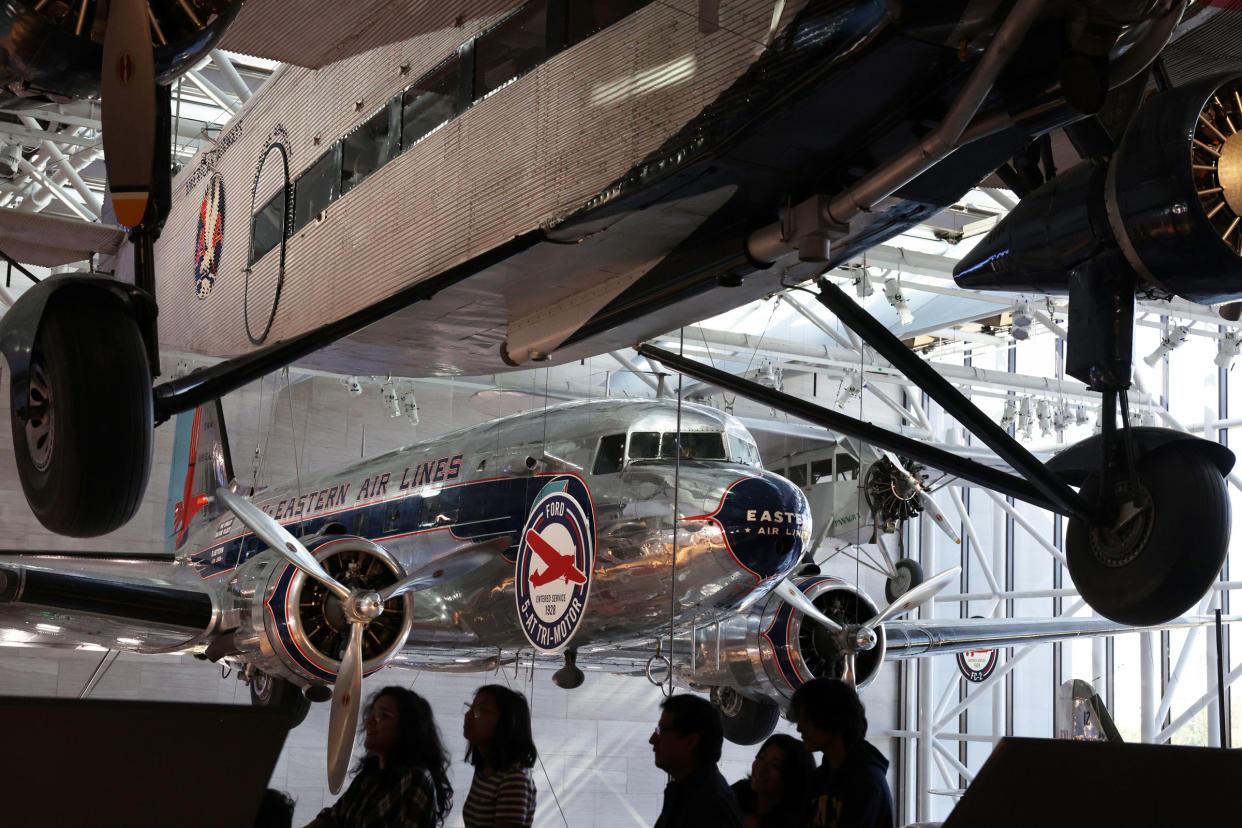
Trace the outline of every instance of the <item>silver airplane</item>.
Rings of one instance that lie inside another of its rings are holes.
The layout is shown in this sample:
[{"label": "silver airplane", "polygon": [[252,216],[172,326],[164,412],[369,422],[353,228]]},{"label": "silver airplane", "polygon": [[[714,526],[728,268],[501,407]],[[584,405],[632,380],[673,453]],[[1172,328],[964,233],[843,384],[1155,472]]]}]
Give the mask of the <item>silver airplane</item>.
[{"label": "silver airplane", "polygon": [[342,784],[354,739],[362,677],[388,665],[418,669],[491,670],[525,652],[566,661],[553,680],[570,690],[584,681],[579,666],[668,680],[711,693],[731,741],[751,745],[767,737],[796,688],[814,676],[843,677],[865,687],[885,660],[1132,629],[1094,617],[1043,621],[894,622],[958,576],[957,568],[939,573],[880,609],[855,586],[802,566],[812,528],[808,502],[796,484],[763,469],[754,440],[736,418],[712,409],[661,401],[596,400],[518,414],[249,495],[234,482],[219,403],[200,407],[185,434],[188,450],[172,474],[183,482],[166,560],[55,553],[0,556],[0,626],[25,632],[31,643],[91,643],[114,651],[192,653],[237,668],[250,686],[252,702],[285,710],[296,725],[312,701],[331,701],[327,774],[334,793]]}]

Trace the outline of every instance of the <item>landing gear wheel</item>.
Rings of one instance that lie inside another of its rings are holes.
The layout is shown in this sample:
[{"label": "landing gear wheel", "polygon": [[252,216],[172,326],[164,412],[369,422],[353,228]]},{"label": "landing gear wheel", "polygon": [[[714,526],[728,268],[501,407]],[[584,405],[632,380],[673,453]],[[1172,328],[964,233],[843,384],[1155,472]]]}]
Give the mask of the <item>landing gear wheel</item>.
[{"label": "landing gear wheel", "polygon": [[[1091,527],[1076,519],[1071,519],[1066,538],[1066,555],[1070,575],[1080,594],[1093,609],[1111,620],[1130,625],[1154,625],[1169,621],[1191,608],[1211,587],[1227,555],[1230,524],[1230,506],[1225,479],[1205,451],[1184,448],[1184,444],[1170,444],[1137,459],[1140,488],[1137,514],[1117,527]],[[1080,492],[1089,504],[1099,502],[1099,477],[1093,475],[1085,480]]]},{"label": "landing gear wheel", "polygon": [[91,537],[110,532],[125,524],[137,511],[146,487],[151,463],[153,416],[151,379],[145,346],[137,325],[118,299],[93,293],[87,298],[80,295],[59,297],[46,307],[32,350],[26,389],[11,388],[11,423],[16,463],[24,494],[35,516],[50,531],[68,536]]},{"label": "landing gear wheel", "polygon": [[884,590],[887,601],[891,604],[899,597],[924,582],[924,574],[920,564],[915,560],[908,558],[902,558],[894,564],[895,576],[886,580]]},{"label": "landing gear wheel", "polygon": [[291,721],[290,729],[298,726],[305,720],[311,702],[297,686],[286,680],[268,675],[260,671],[255,674],[249,685],[252,705],[276,709],[288,715]]},{"label": "landing gear wheel", "polygon": [[764,740],[772,733],[779,719],[780,709],[776,704],[758,702],[743,696],[730,687],[713,687],[710,696],[712,703],[720,713],[723,721],[723,732],[726,739],[738,745],[754,745]]}]

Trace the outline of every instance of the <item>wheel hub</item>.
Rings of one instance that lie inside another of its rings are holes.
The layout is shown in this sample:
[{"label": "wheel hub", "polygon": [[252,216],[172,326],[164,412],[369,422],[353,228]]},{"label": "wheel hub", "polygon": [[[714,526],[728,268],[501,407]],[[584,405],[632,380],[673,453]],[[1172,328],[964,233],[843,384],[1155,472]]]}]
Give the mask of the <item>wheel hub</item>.
[{"label": "wheel hub", "polygon": [[1145,547],[1155,522],[1155,509],[1150,495],[1145,487],[1140,486],[1133,502],[1136,510],[1133,516],[1115,526],[1096,526],[1091,529],[1089,535],[1093,555],[1100,564],[1107,567],[1122,567],[1134,561]]},{"label": "wheel hub", "polygon": [[35,363],[31,368],[28,384],[28,397],[26,418],[24,428],[28,454],[32,464],[39,472],[47,472],[54,450],[54,416],[53,399],[50,387],[41,367]]},{"label": "wheel hub", "polygon": [[713,694],[717,707],[723,716],[731,718],[737,716],[741,711],[743,700],[740,694],[730,687],[718,687],[713,689]]}]

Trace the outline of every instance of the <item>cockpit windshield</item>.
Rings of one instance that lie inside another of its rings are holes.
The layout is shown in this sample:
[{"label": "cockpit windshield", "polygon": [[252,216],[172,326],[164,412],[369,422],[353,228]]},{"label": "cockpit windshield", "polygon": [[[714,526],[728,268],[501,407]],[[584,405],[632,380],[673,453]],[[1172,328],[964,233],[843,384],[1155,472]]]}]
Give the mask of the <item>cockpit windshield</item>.
[{"label": "cockpit windshield", "polygon": [[725,443],[724,434],[717,432],[681,432],[679,440],[676,432],[634,432],[630,434],[627,456],[629,461],[644,460],[671,460],[679,457],[684,460],[702,460],[723,461],[728,459]]}]

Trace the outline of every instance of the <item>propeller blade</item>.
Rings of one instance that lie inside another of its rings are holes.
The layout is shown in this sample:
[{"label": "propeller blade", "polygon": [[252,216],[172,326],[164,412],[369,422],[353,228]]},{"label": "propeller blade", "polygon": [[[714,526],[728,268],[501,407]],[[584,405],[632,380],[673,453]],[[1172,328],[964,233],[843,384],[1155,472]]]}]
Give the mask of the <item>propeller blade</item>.
[{"label": "propeller blade", "polygon": [[350,638],[345,656],[342,660],[333,690],[328,735],[327,767],[330,791],[335,795],[339,792],[345,778],[357,729],[359,708],[361,703],[363,623],[351,622]]},{"label": "propeller blade", "polygon": [[953,567],[938,574],[928,579],[918,586],[906,592],[884,610],[862,626],[873,631],[877,626],[902,614],[920,605],[941,591],[960,575],[961,567]]},{"label": "propeller blade", "polygon": [[924,513],[932,517],[936,525],[956,544],[961,544],[961,538],[952,527],[947,517],[934,500],[927,492],[921,488],[917,491],[919,499],[924,508]]},{"label": "propeller blade", "polygon": [[805,615],[817,621],[831,631],[838,632],[842,631],[842,626],[827,616],[816,607],[811,600],[787,579],[783,579],[773,590],[785,601]]},{"label": "propeller blade", "polygon": [[851,651],[844,652],[844,666],[841,680],[846,683],[852,688],[856,688],[856,677],[855,654]]},{"label": "propeller blade", "polygon": [[108,187],[117,219],[124,227],[133,228],[141,224],[151,188],[155,148],[156,118],[155,74],[147,0],[111,0],[102,53],[101,82],[102,110],[101,117]]},{"label": "propeller blade", "polygon": [[322,583],[344,602],[352,596],[350,590],[333,578],[301,543],[273,518],[245,499],[224,487],[217,487],[216,495],[248,528],[274,551],[304,572]]},{"label": "propeller blade", "polygon": [[[486,543],[473,545],[441,557],[402,579],[378,591],[381,600],[385,602],[393,598],[452,580],[487,563],[495,557],[497,541],[490,541]],[[503,543],[506,548],[512,542],[507,538],[503,538]]]}]

